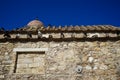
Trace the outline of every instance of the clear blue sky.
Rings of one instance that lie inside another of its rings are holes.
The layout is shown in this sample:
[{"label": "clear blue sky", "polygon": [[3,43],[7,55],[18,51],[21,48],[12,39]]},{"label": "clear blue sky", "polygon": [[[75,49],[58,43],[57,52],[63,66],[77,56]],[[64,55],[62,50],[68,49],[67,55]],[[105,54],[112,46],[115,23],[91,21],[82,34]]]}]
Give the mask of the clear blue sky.
[{"label": "clear blue sky", "polygon": [[45,25],[46,26],[49,24],[58,26],[59,25],[96,25],[100,24],[100,25],[104,24],[109,25],[120,26],[120,0],[0,0],[0,27],[4,27],[6,29],[12,29],[26,25],[28,22],[36,18],[37,17],[39,17],[39,21],[40,19]]}]

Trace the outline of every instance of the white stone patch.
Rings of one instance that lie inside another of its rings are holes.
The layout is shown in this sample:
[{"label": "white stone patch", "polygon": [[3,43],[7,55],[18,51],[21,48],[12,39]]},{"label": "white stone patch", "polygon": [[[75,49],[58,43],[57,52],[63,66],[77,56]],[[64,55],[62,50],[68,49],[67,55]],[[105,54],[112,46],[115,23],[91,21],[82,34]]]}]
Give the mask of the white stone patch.
[{"label": "white stone patch", "polygon": [[42,37],[48,38],[50,36],[47,34],[43,34]]},{"label": "white stone patch", "polygon": [[92,56],[93,52],[92,54],[92,51],[90,51],[87,56],[89,57]]},{"label": "white stone patch", "polygon": [[5,52],[5,55],[8,55],[8,52]]},{"label": "white stone patch", "polygon": [[92,63],[94,59],[93,57],[89,57],[88,60],[88,62]]},{"label": "white stone patch", "polygon": [[50,43],[50,47],[57,47],[61,45],[58,43]]},{"label": "white stone patch", "polygon": [[30,66],[28,67],[39,67],[41,65],[38,63],[33,63],[28,65]]},{"label": "white stone patch", "polygon": [[4,78],[4,75],[0,75],[0,78]]},{"label": "white stone patch", "polygon": [[28,66],[28,64],[17,64],[17,68],[27,68]]},{"label": "white stone patch", "polygon": [[86,68],[86,70],[91,70],[92,68],[92,67],[88,65],[84,68]]},{"label": "white stone patch", "polygon": [[94,70],[98,69],[98,67],[96,66],[94,66],[93,69]]},{"label": "white stone patch", "polygon": [[99,68],[103,70],[105,70],[109,68],[105,65],[100,65],[100,67]]},{"label": "white stone patch", "polygon": [[100,34],[98,33],[89,33],[88,32],[87,37],[92,38],[94,36],[100,37]]},{"label": "white stone patch", "polygon": [[99,60],[98,59],[94,59],[94,62],[98,62]]},{"label": "white stone patch", "polygon": [[66,47],[69,45],[65,44],[62,46],[66,48]]}]

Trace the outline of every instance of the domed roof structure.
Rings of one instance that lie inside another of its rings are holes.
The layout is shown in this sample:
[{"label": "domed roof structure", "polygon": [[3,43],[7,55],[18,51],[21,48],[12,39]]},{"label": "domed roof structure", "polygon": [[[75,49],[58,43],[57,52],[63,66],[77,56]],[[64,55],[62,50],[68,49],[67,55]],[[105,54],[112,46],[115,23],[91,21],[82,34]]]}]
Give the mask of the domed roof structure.
[{"label": "domed roof structure", "polygon": [[35,29],[35,31],[39,29],[42,29],[44,26],[44,24],[40,21],[37,19],[31,21],[27,24],[28,25],[20,29],[22,29],[28,31],[34,31]]},{"label": "domed roof structure", "polygon": [[31,31],[35,31],[41,29],[45,28],[44,27],[44,24],[36,18],[36,19],[29,22],[28,24],[18,30]]},{"label": "domed roof structure", "polygon": [[34,20],[30,21],[27,25],[27,26],[31,26],[42,27],[43,25],[43,23],[41,21],[37,20]]}]

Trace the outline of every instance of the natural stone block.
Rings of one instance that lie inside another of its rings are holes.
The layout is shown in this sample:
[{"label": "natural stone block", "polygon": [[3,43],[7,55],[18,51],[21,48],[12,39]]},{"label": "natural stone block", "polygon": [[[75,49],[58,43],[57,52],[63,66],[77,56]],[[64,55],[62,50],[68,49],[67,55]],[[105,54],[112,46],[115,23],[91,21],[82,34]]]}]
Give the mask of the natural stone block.
[{"label": "natural stone block", "polygon": [[87,62],[88,58],[88,56],[84,56],[83,58],[82,56],[82,62],[85,63]]},{"label": "natural stone block", "polygon": [[3,61],[2,63],[6,65],[11,64],[12,64],[13,61],[11,60],[7,60],[9,61]]},{"label": "natural stone block", "polygon": [[5,77],[4,76],[4,75],[0,75],[0,79]]},{"label": "natural stone block", "polygon": [[89,57],[88,60],[88,62],[92,63],[94,59],[93,57]]},{"label": "natural stone block", "polygon": [[50,47],[57,47],[61,44],[58,43],[55,43],[51,42],[50,45]]},{"label": "natural stone block", "polygon": [[27,68],[28,66],[28,64],[17,64],[17,68]]},{"label": "natural stone block", "polygon": [[108,69],[107,65],[100,65],[99,68],[100,69],[104,70]]},{"label": "natural stone block", "polygon": [[34,62],[37,62],[44,63],[44,58],[41,58],[41,56],[37,57],[35,57],[34,60]]},{"label": "natural stone block", "polygon": [[18,59],[18,63],[21,64],[28,64],[33,63],[33,59],[31,58],[25,58],[21,59]]},{"label": "natural stone block", "polygon": [[98,69],[98,66],[94,66],[93,69],[94,70]]},{"label": "natural stone block", "polygon": [[33,63],[28,65],[30,66],[28,67],[39,67],[41,65],[38,63]]},{"label": "natural stone block", "polygon": [[88,65],[84,68],[86,68],[86,70],[91,70],[92,68],[92,67]]}]

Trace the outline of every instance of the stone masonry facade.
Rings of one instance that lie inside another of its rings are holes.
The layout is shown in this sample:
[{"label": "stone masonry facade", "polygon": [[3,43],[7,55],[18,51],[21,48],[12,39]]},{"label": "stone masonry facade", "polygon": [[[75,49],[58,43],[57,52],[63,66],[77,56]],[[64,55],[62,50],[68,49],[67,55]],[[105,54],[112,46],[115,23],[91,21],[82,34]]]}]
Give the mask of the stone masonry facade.
[{"label": "stone masonry facade", "polygon": [[[49,42],[45,42],[41,41],[37,42],[31,42],[21,43],[23,42],[9,43],[11,42],[0,43],[0,60],[0,80],[88,80],[119,80],[120,78],[120,51],[119,46],[120,48],[120,42],[119,40],[117,41],[108,41],[104,42],[100,41],[96,41],[90,42],[92,41],[79,42],[75,41],[71,42],[53,42],[55,41]],[[12,50],[15,48],[48,48],[48,51],[44,52],[38,52],[36,53],[32,52],[18,53],[17,64],[16,63],[17,67],[16,69],[14,65],[11,64],[15,63],[14,60],[17,57],[13,54],[16,53]],[[79,72],[75,70],[79,67],[77,66],[81,66],[81,71]],[[13,68],[17,70],[15,72],[11,72],[12,67]],[[38,62],[39,64],[36,63]]]}]

